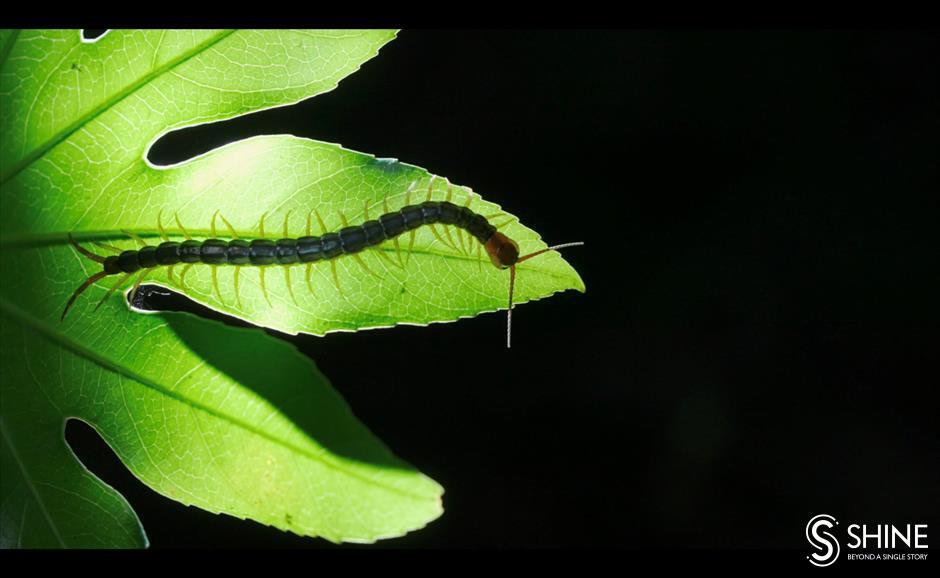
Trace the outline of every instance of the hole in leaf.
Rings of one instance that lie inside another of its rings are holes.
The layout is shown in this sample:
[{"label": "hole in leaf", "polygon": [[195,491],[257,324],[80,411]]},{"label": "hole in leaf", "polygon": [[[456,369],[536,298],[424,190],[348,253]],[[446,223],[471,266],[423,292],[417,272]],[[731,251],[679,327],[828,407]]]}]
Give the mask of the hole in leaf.
[{"label": "hole in leaf", "polygon": [[82,29],[82,39],[89,42],[96,41],[106,33],[109,29]]}]

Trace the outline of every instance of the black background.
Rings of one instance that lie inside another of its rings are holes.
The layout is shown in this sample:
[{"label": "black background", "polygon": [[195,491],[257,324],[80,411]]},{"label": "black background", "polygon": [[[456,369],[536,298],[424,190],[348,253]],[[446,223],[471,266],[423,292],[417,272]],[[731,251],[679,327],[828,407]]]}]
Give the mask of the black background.
[{"label": "black background", "polygon": [[[365,424],[396,453],[445,486],[444,515],[421,531],[366,547],[452,547],[789,548],[808,551],[803,527],[814,514],[827,513],[846,523],[925,523],[937,519],[940,487],[937,446],[937,208],[940,119],[938,35],[919,32],[525,32],[405,31],[333,92],[292,106],[171,134],[156,144],[150,158],[158,164],[177,162],[239,138],[268,133],[292,133],[415,164],[475,190],[514,213],[551,243],[584,240],[587,246],[565,252],[588,287],[517,308],[512,351],[504,349],[504,315],[493,314],[449,324],[290,339],[313,358]],[[334,547],[329,543],[190,508],[157,495],[132,477],[89,427],[71,423],[67,439],[88,466],[130,499],[154,547]],[[176,299],[150,295],[149,306],[195,309]],[[467,364],[468,350],[485,353],[486,365]],[[423,371],[392,379],[420,358]]]}]

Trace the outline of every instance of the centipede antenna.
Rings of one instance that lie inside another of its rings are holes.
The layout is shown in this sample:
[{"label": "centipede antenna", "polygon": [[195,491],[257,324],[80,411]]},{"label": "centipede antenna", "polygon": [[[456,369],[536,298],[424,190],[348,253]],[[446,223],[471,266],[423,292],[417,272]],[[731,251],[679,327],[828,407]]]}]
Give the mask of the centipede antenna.
[{"label": "centipede antenna", "polygon": [[71,233],[69,232],[68,237],[69,242],[78,250],[80,254],[98,263],[105,263],[105,258],[94,253],[80,246],[74,239]]},{"label": "centipede antenna", "polygon": [[94,310],[97,311],[110,296],[133,274],[131,273],[126,273],[109,289],[104,297],[99,301]]},{"label": "centipede antenna", "polygon": [[177,211],[176,213],[175,211],[174,216],[177,225],[183,234],[183,235],[187,240],[191,240],[192,238],[191,236],[182,224]]},{"label": "centipede antenna", "polygon": [[286,238],[290,236],[289,233],[289,218],[292,211],[293,210],[288,210],[285,216],[283,230],[283,237]]},{"label": "centipede antenna", "polygon": [[514,287],[516,275],[516,266],[525,261],[550,251],[571,247],[584,245],[584,242],[570,242],[549,247],[523,256],[517,259],[515,263],[510,268],[509,301],[507,313],[507,349],[511,348],[511,328],[513,303]]},{"label": "centipede antenna", "polygon": [[90,286],[99,280],[107,276],[107,271],[100,271],[87,279],[71,296],[66,305],[60,318],[60,321],[64,320],[66,315],[78,297],[80,295]]},{"label": "centipede antenna", "polygon": [[516,270],[515,264],[510,267],[510,271],[509,300],[507,314],[507,349],[511,349],[511,329],[512,319],[513,299]]},{"label": "centipede antenna", "polygon": [[553,246],[522,256],[516,262],[516,264],[520,263],[542,254],[550,251],[559,250],[565,248],[584,245],[584,242],[572,242]]},{"label": "centipede antenna", "polygon": [[158,231],[159,229],[161,239],[166,242],[169,242],[169,237],[166,232],[162,223],[162,216],[163,208],[158,213],[157,221]]}]

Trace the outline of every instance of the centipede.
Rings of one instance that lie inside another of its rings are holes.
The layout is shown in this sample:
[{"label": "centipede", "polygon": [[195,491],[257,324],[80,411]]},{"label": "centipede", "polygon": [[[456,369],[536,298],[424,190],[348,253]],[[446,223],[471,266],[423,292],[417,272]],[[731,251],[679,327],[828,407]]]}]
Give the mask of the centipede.
[{"label": "centipede", "polygon": [[[412,204],[411,197],[415,182],[407,189],[404,207],[393,211],[388,209],[387,196],[383,201],[384,213],[374,219],[369,218],[369,204],[365,204],[363,224],[351,225],[341,213],[343,228],[329,232],[317,209],[311,209],[307,215],[305,235],[295,238],[288,235],[288,215],[285,219],[283,237],[275,239],[267,238],[264,229],[265,215],[260,218],[258,237],[249,239],[241,238],[227,219],[218,211],[213,215],[209,239],[193,240],[176,215],[174,221],[186,240],[171,241],[163,225],[161,212],[157,220],[161,242],[155,246],[131,231],[123,231],[138,243],[138,248],[125,250],[93,240],[95,245],[114,254],[105,256],[97,254],[80,245],[72,234],[68,233],[68,241],[81,255],[102,266],[102,270],[90,276],[72,293],[61,315],[62,322],[82,292],[105,277],[120,276],[96,306],[95,311],[119,288],[135,275],[132,298],[148,275],[158,268],[167,267],[171,279],[174,266],[182,266],[178,284],[185,290],[185,275],[192,266],[200,264],[212,267],[212,281],[218,293],[216,266],[235,266],[235,295],[238,300],[239,272],[243,267],[258,267],[262,292],[270,305],[265,286],[265,270],[282,265],[290,288],[289,270],[292,266],[306,265],[306,279],[309,287],[311,267],[318,262],[330,262],[334,284],[341,290],[336,271],[336,259],[348,256],[354,258],[364,270],[371,273],[360,253],[391,241],[399,258],[397,265],[403,268],[408,264],[401,256],[400,236],[409,235],[407,254],[413,249],[416,230],[428,227],[439,241],[463,253],[469,253],[470,239],[476,240],[478,259],[482,248],[493,266],[509,272],[506,347],[511,348],[513,299],[518,265],[549,252],[585,244],[581,242],[560,243],[521,256],[518,243],[497,229],[505,225],[491,222],[496,215],[485,216],[470,209],[471,195],[463,206],[455,204],[449,182],[445,201],[431,200],[433,179],[426,200]],[[220,218],[228,229],[231,239],[217,238],[216,217]],[[313,216],[324,233],[312,235]],[[447,227],[456,228],[459,243],[451,236]],[[466,232],[470,238],[465,244],[460,231]]]}]

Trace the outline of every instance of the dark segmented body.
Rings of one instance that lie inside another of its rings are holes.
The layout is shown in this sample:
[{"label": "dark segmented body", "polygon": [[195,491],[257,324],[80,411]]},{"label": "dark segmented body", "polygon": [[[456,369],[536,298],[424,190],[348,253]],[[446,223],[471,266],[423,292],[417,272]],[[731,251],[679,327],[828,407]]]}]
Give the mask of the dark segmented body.
[{"label": "dark segmented body", "polygon": [[296,239],[286,238],[277,240],[263,239],[246,240],[236,239],[227,241],[213,238],[201,241],[191,240],[180,242],[167,241],[155,246],[146,246],[136,250],[128,250],[104,260],[104,271],[108,274],[133,273],[139,270],[182,263],[202,263],[212,265],[288,265],[298,263],[309,263],[357,253],[425,225],[442,224],[455,226],[467,231],[484,245],[492,238],[497,229],[484,217],[467,208],[445,201],[427,201],[419,204],[406,206],[398,211],[388,213],[359,225],[346,227],[336,232],[315,236],[304,236]]}]

